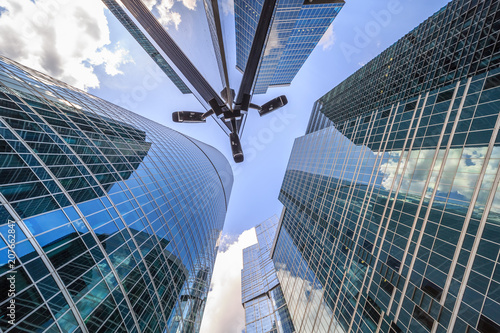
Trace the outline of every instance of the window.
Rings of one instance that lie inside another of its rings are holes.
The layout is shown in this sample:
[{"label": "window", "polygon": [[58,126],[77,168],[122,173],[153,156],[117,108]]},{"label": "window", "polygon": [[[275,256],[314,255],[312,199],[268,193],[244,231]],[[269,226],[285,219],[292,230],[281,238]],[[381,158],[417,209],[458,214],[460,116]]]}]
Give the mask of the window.
[{"label": "window", "polygon": [[406,104],[403,112],[410,111],[410,110],[414,110],[416,106],[417,101],[412,101],[414,102],[410,102]]},{"label": "window", "polygon": [[425,327],[431,330],[433,325],[434,321],[430,316],[419,307],[415,306],[413,313],[413,317],[418,321]]},{"label": "window", "polygon": [[364,309],[364,313],[362,314],[372,320],[377,325],[379,321],[381,316],[380,317],[381,310],[380,308],[374,300],[369,297],[368,297],[365,304]]},{"label": "window", "polygon": [[392,294],[394,287],[390,282],[383,278],[380,284],[381,288],[386,291],[389,295],[393,295]]},{"label": "window", "polygon": [[445,91],[438,94],[437,100],[436,103],[438,103],[449,100],[453,97],[454,89],[450,89],[450,90]]},{"label": "window", "polygon": [[479,332],[486,333],[500,333],[500,326],[491,320],[486,317],[482,315],[481,314],[477,328]]},{"label": "window", "polygon": [[425,278],[424,278],[421,285],[421,289],[428,294],[434,298],[439,301],[442,293],[442,288],[441,288],[432,282]]},{"label": "window", "polygon": [[392,322],[390,328],[389,333],[402,333],[402,330],[398,327],[396,323]]},{"label": "window", "polygon": [[484,90],[500,86],[500,74],[499,74],[489,77],[485,80],[484,89]]},{"label": "window", "polygon": [[399,260],[396,259],[390,255],[388,255],[387,262],[386,260],[387,265],[397,271],[399,270],[401,264]]}]

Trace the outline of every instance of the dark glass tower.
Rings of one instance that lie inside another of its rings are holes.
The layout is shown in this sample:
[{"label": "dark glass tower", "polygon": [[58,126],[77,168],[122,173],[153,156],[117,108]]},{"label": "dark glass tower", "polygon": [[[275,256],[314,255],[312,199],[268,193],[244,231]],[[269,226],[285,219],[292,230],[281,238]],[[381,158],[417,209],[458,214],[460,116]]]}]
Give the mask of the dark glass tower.
[{"label": "dark glass tower", "polygon": [[500,332],[500,167],[500,41],[500,1],[469,1],[457,0],[450,3],[316,102],[306,135],[296,139],[279,197],[285,208],[272,257],[297,332]]},{"label": "dark glass tower", "polygon": [[[15,276],[15,296],[3,291],[0,297],[0,328],[2,332],[196,332],[199,328],[233,180],[231,168],[221,153],[209,146],[105,101],[2,57],[0,61],[0,235],[0,290],[7,291],[11,285],[7,277]],[[6,306],[15,303],[15,320],[11,323],[10,311]],[[7,245],[16,244],[10,252]]]},{"label": "dark glass tower", "polygon": [[[284,0],[278,2],[274,11],[272,24],[266,37],[266,42],[260,62],[259,69],[254,86],[253,93],[258,94],[265,94],[269,86],[278,86],[289,85],[332,22],[344,4],[344,0],[324,0],[318,1]],[[260,0],[237,0],[234,2],[235,14],[236,46],[236,66],[240,71],[244,70],[246,65],[264,1]]]},{"label": "dark glass tower", "polygon": [[255,227],[258,243],[244,249],[243,250],[242,289],[242,302],[245,309],[246,328],[245,333],[258,333],[262,332],[277,333],[291,333],[295,332],[283,294],[276,275],[276,271],[270,256],[270,250],[275,237],[278,224],[278,220],[277,216],[273,216]]}]

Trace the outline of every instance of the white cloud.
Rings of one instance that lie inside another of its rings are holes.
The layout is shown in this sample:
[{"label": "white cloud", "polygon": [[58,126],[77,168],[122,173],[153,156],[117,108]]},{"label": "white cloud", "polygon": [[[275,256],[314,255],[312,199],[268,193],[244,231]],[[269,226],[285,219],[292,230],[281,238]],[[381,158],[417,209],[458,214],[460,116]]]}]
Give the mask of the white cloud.
[{"label": "white cloud", "polygon": [[[209,292],[200,331],[202,333],[231,333],[240,332],[244,329],[245,325],[244,309],[241,303],[241,270],[243,266],[242,251],[245,248],[256,243],[257,240],[254,228],[243,232],[235,242],[233,237],[224,236],[220,248],[226,250],[219,252],[216,259],[210,292]],[[232,243],[228,246],[226,243]]]},{"label": "white cloud", "polygon": [[154,8],[156,11],[157,17],[159,21],[163,26],[167,27],[171,24],[173,24],[177,30],[182,21],[181,14],[173,9],[175,2],[182,2],[183,5],[190,10],[195,10],[197,6],[197,0],[145,0],[145,3],[148,8],[154,12]]},{"label": "white cloud", "polygon": [[155,5],[156,5],[157,1],[158,0],[142,0],[149,10],[152,10]]},{"label": "white cloud", "polygon": [[333,25],[330,25],[320,40],[318,44],[320,46],[321,46],[324,51],[332,48],[336,40],[336,36],[334,31],[333,29]]},{"label": "white cloud", "polygon": [[278,32],[277,28],[271,28],[267,42],[267,43],[266,47],[264,51],[264,56],[268,56],[271,54],[272,50],[282,48],[282,44],[279,39],[278,36]]},{"label": "white cloud", "polygon": [[191,10],[195,10],[196,6],[197,5],[196,0],[182,0],[183,5],[187,8]]},{"label": "white cloud", "polygon": [[222,6],[223,14],[227,16],[228,15],[233,15],[234,13],[234,0],[222,0],[221,4]]},{"label": "white cloud", "polygon": [[[290,290],[295,290],[291,299],[287,300],[287,304],[289,311],[294,311],[291,313],[292,319],[295,314],[300,314],[302,322],[314,323],[315,332],[320,331],[320,327],[328,327],[332,318],[333,314],[332,310],[324,300],[323,295],[324,290],[318,282],[314,285],[308,280],[296,276],[289,271],[283,266],[277,268],[277,273],[279,280],[285,282],[281,284],[282,289],[285,285]],[[338,333],[346,333],[340,324],[334,319],[331,324],[329,332]]]},{"label": "white cloud", "polygon": [[90,60],[90,63],[94,65],[104,65],[107,74],[113,76],[124,73],[118,68],[125,62],[128,62],[128,51],[120,47],[120,43],[117,43],[114,52],[104,47],[100,52],[98,52],[94,58]]},{"label": "white cloud", "polygon": [[181,17],[180,13],[171,10],[174,4],[173,0],[162,0],[161,3],[156,6],[159,16],[158,20],[163,26],[167,26],[171,24],[172,23],[174,24],[176,29],[178,29],[178,27],[181,22]]},{"label": "white cloud", "polygon": [[[439,150],[435,165],[431,171],[431,166],[436,150],[415,150],[410,153],[404,152],[400,162],[401,152],[392,152],[388,154],[388,159],[381,166],[380,171],[385,175],[381,185],[387,190],[391,189],[394,178],[400,182],[405,161],[407,160],[407,166],[401,182],[400,193],[409,192],[416,195],[421,195],[425,189],[427,195],[437,187],[438,192],[452,194],[456,199],[458,194],[467,201],[471,199],[482,168],[485,161],[487,147],[470,147],[466,148],[451,148],[443,166],[443,160],[445,153],[444,149]],[[485,177],[482,183],[482,187],[487,187],[488,191],[481,191],[478,198],[478,205],[484,206],[488,194],[498,166],[498,159],[493,159],[488,161],[485,171]],[[438,173],[442,168],[442,174],[439,183],[436,185]],[[424,188],[430,172],[432,172],[427,189]],[[494,147],[494,152],[500,153],[500,147]]]},{"label": "white cloud", "polygon": [[82,89],[95,88],[99,87],[99,80],[94,71],[95,66],[104,66],[107,74],[112,75],[122,74],[118,67],[130,61],[127,51],[117,46],[112,50],[107,47],[110,43],[108,23],[104,14],[104,6],[100,0],[73,1],[69,0],[39,0],[35,2],[28,0],[4,0],[2,6],[6,9],[2,14],[0,20],[0,47],[2,54],[27,66],[41,71]]}]

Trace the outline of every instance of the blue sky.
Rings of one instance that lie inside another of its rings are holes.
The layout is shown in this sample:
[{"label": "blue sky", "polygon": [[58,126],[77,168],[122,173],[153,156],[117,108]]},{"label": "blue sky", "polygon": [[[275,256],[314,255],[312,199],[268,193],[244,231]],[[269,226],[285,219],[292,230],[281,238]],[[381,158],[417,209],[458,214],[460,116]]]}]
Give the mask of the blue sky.
[{"label": "blue sky", "polygon": [[[242,139],[246,160],[241,164],[233,164],[235,179],[224,229],[225,251],[218,257],[214,273],[213,286],[205,312],[204,333],[240,332],[245,321],[239,293],[239,270],[241,266],[241,249],[255,241],[255,236],[246,231],[274,214],[279,216],[283,206],[277,199],[294,139],[304,134],[314,101],[331,89],[446,4],[446,0],[394,0],[382,1],[348,0],[322,41],[316,48],[289,87],[269,89],[267,94],[254,96],[253,102],[259,104],[282,94],[287,95],[289,103],[285,108],[260,118],[256,112],[250,112]],[[6,56],[101,97],[216,147],[232,162],[228,138],[212,119],[205,124],[176,124],[171,121],[171,112],[181,110],[202,111],[201,104],[191,95],[182,95],[99,0],[0,0],[0,52]],[[193,62],[218,91],[222,88],[201,0],[144,0],[151,6],[157,4],[154,10],[174,38]],[[235,69],[234,19],[231,0],[222,0],[223,26],[232,87],[237,90],[242,75]]]},{"label": "blue sky", "polygon": [[[261,118],[256,112],[250,112],[242,139],[246,160],[243,164],[233,165],[235,181],[226,220],[224,232],[235,237],[243,231],[252,227],[274,214],[280,215],[282,206],[277,198],[294,139],[304,134],[313,104],[316,100],[443,6],[448,1],[412,1],[394,0],[381,2],[350,0],[346,4],[332,24],[333,33],[316,48],[289,87],[269,89],[266,95],[255,95],[252,102],[259,104],[282,94],[288,95],[289,104],[283,109]],[[170,81],[157,70],[155,65],[114,17],[107,12],[111,44],[117,43],[129,51],[129,55],[134,61],[121,66],[122,75],[112,77],[104,74],[102,66],[95,69],[101,83],[99,88],[88,90],[93,94],[116,103],[216,147],[232,161],[227,137],[211,119],[205,124],[176,124],[171,121],[171,112],[178,110],[202,111],[201,106],[193,96],[181,94]],[[177,29],[171,24],[167,29],[189,57],[217,90],[222,89],[202,3],[198,0],[196,10],[189,10],[180,3],[175,3],[173,8],[180,13],[182,20]],[[223,24],[232,87],[237,90],[242,75],[235,69],[234,17],[230,11],[223,15]],[[151,90],[141,89],[145,79],[158,84]]]},{"label": "blue sky", "polygon": [[[316,100],[443,6],[448,1],[402,1],[394,0],[382,2],[350,0],[346,4],[332,24],[333,35],[318,45],[289,87],[269,89],[266,95],[255,95],[253,101],[258,104],[282,94],[287,95],[289,103],[282,111],[261,118],[256,112],[250,112],[242,139],[246,160],[243,164],[233,165],[235,180],[225,225],[224,232],[235,237],[243,231],[252,227],[274,214],[280,214],[282,205],[277,198],[294,139],[304,134],[313,104]],[[165,75],[155,88],[147,91],[144,98],[135,101],[134,97],[142,97],[141,83],[154,71],[161,76],[154,64],[114,17],[107,12],[111,43],[118,43],[127,50],[134,62],[125,64],[120,67],[124,74],[112,77],[100,74],[102,67],[95,70],[101,81],[100,88],[88,90],[98,96],[116,103],[211,145],[220,150],[232,161],[227,137],[211,119],[205,124],[176,124],[171,121],[171,112],[178,110],[202,110],[201,106],[193,96],[180,94]],[[202,3],[198,1],[196,10],[189,10],[180,3],[175,3],[173,8],[180,12],[182,20],[177,29],[171,24],[168,30],[199,69],[217,90],[222,89]],[[223,15],[224,32],[232,87],[237,90],[242,75],[235,69],[234,17],[230,11]]]},{"label": "blue sky", "polygon": [[[36,0],[0,0],[0,34],[10,37],[0,39],[0,49],[3,55],[46,73],[124,107],[216,147],[232,162],[228,138],[211,118],[206,124],[176,124],[171,121],[171,112],[181,110],[203,111],[202,107],[192,95],[182,95],[130,35],[99,0]],[[253,102],[260,104],[282,94],[288,96],[289,104],[284,108],[261,118],[256,112],[250,112],[242,139],[246,160],[241,164],[233,164],[235,179],[224,232],[234,237],[275,214],[280,215],[281,205],[277,198],[294,139],[304,134],[313,103],[317,99],[446,4],[446,0],[402,0],[374,1],[349,0],[342,9],[324,38],[313,52],[289,87],[269,89],[267,94],[254,96]],[[150,5],[157,4],[153,11],[162,18],[168,31],[217,91],[222,89],[202,1],[198,0],[145,0]],[[237,90],[242,75],[235,69],[234,19],[231,0],[222,0],[222,19],[232,87]]]},{"label": "blue sky", "polygon": [[[224,240],[231,245],[218,255],[202,326],[202,333],[225,333],[240,332],[244,325],[244,314],[240,297],[240,276],[242,249],[257,241],[251,231],[246,231],[274,214],[280,215],[282,205],[277,199],[294,140],[304,134],[313,104],[316,100],[442,7],[448,1],[385,1],[381,2],[354,0],[347,2],[333,23],[331,29],[316,48],[289,87],[269,89],[267,95],[255,95],[253,101],[258,104],[282,94],[287,95],[289,103],[286,107],[262,118],[255,112],[250,112],[242,139],[246,160],[243,164],[234,165],[235,180],[224,229]],[[125,106],[157,121],[214,146],[225,154],[228,160],[232,161],[227,138],[212,120],[206,124],[173,124],[170,119],[170,112],[183,109],[202,110],[197,102],[192,96],[182,96],[166,78],[160,87],[148,92],[147,100],[134,107]],[[218,90],[222,89],[202,6],[198,4],[196,11],[179,8],[183,20],[179,25],[179,30],[168,29],[191,59]],[[235,68],[234,18],[229,11],[223,18],[224,32],[232,87],[237,90],[241,75]],[[132,41],[127,44],[135,62],[126,64],[120,68],[126,73],[134,73],[141,80],[141,66],[152,63]],[[116,88],[102,83],[101,88],[92,92],[111,101],[116,100]],[[123,40],[130,39],[121,27],[109,17],[111,36]],[[197,25],[186,24],[188,16],[193,16]],[[128,89],[133,89],[133,81],[129,83]],[[115,81],[114,77],[108,80]]]}]

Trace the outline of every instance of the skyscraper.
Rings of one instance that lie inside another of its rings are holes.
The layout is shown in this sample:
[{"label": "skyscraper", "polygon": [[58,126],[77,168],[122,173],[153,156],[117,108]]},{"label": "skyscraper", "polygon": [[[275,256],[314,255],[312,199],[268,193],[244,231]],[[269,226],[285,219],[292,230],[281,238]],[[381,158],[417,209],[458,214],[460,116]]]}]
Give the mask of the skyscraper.
[{"label": "skyscraper", "polygon": [[500,18],[499,1],[473,1],[455,0],[406,35],[315,103],[306,135],[296,139],[279,196],[285,208],[272,254],[279,280],[297,332],[500,332],[500,214],[500,138],[499,134],[500,122]]},{"label": "skyscraper", "polygon": [[245,333],[269,332],[274,333],[291,333],[295,332],[289,313],[287,306],[282,293],[273,263],[270,256],[270,251],[275,235],[278,223],[278,218],[275,215],[255,227],[258,243],[244,249],[243,254],[242,285],[242,302],[245,309],[246,328]]},{"label": "skyscraper", "polygon": [[[257,76],[254,86],[254,94],[260,94],[266,93],[268,87],[288,85],[293,79],[330,25],[344,4],[344,0],[308,1],[287,0],[278,2],[274,11],[272,24],[267,35],[265,48],[261,59]],[[245,69],[253,39],[259,19],[263,4],[263,0],[235,0],[236,58],[236,66],[241,72]]]},{"label": "skyscraper", "polygon": [[[0,61],[0,250],[1,265],[0,327],[2,331],[88,332],[115,331],[126,332],[196,332],[199,328],[233,180],[230,164],[216,149],[110,103],[2,57]],[[9,307],[15,306],[14,317]],[[14,295],[6,291],[14,288]]]}]

